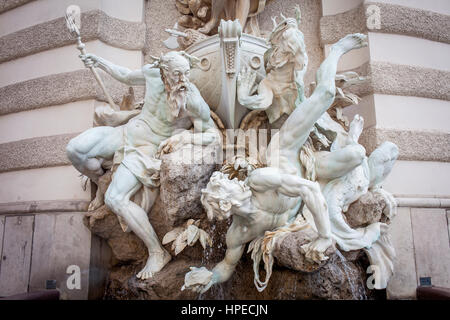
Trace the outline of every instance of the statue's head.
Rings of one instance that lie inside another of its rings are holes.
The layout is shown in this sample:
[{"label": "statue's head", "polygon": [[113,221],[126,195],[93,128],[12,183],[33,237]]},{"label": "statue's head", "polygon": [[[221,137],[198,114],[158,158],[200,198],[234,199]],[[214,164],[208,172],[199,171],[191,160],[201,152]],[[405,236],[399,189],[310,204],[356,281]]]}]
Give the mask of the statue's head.
[{"label": "statue's head", "polygon": [[187,96],[190,85],[189,81],[190,71],[191,68],[196,61],[196,59],[182,51],[180,52],[173,51],[161,56],[158,60],[161,76],[163,82],[167,93],[168,103],[173,117],[177,117],[180,110],[186,107]]},{"label": "statue's head", "polygon": [[218,171],[215,171],[211,177],[205,189],[202,189],[201,201],[207,213],[208,219],[212,220],[215,218],[221,220],[229,218],[233,212],[233,208],[239,208],[251,199],[251,192],[249,187],[245,181],[240,181],[236,178],[230,180],[229,175]]},{"label": "statue's head", "polygon": [[159,61],[159,64],[163,78],[171,88],[177,88],[184,91],[189,80],[190,70],[190,64],[188,59],[180,52],[173,51],[163,55],[162,55]]},{"label": "statue's head", "polygon": [[273,20],[274,27],[269,37],[269,41],[272,45],[276,45],[277,43],[281,41],[283,33],[287,30],[292,28],[298,30],[299,25],[301,20],[301,16],[300,9],[297,5],[295,9],[296,13],[296,18],[286,18],[281,12],[281,16],[283,20],[279,23],[277,23],[276,18],[277,17],[272,17],[272,22]]}]

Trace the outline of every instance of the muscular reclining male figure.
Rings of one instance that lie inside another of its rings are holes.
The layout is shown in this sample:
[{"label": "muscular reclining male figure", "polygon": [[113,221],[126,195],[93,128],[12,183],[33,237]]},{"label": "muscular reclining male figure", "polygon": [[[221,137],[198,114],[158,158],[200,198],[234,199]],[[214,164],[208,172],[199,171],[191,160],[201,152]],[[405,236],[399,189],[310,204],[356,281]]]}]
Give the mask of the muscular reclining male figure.
[{"label": "muscular reclining male figure", "polygon": [[[326,202],[320,190],[319,184],[302,178],[302,171],[298,157],[299,151],[307,139],[315,123],[332,104],[335,97],[335,78],[338,62],[341,56],[350,50],[360,48],[366,45],[366,35],[354,34],[347,36],[332,46],[330,53],[317,71],[317,87],[311,96],[296,107],[284,123],[277,135],[272,138],[266,153],[267,167],[253,170],[245,181],[231,180],[225,175],[219,172],[215,172],[207,186],[202,192],[202,202],[210,217],[224,218],[233,215],[233,221],[226,235],[227,250],[224,259],[214,267],[209,281],[205,283],[201,276],[196,276],[202,269],[194,268],[186,276],[186,287],[194,291],[205,292],[214,284],[228,281],[243,253],[245,244],[262,235],[268,230],[272,230],[294,220],[303,200],[308,208],[313,214],[319,237],[304,247],[307,256],[320,256],[332,243],[330,225]],[[196,278],[201,279],[197,284],[190,280]]]},{"label": "muscular reclining male figure", "polygon": [[[97,127],[89,129],[70,141],[67,147],[67,155],[76,169],[96,183],[105,170],[101,167],[103,162],[112,160],[118,150],[123,158],[116,170],[105,195],[105,202],[109,209],[123,219],[128,226],[147,246],[149,255],[146,265],[136,276],[145,280],[162,269],[171,259],[170,254],[161,246],[144,210],[129,199],[144,185],[152,192],[149,200],[151,208],[159,192],[157,176],[160,168],[160,161],[156,156],[158,152],[169,152],[174,148],[186,143],[208,144],[218,140],[214,123],[210,116],[209,107],[201,96],[199,91],[188,79],[193,58],[181,52],[170,52],[163,56],[154,64],[145,65],[139,70],[134,71],[121,67],[94,55],[89,54],[81,57],[87,66],[98,66],[119,81],[129,85],[146,85],[146,90],[144,103],[141,113],[125,125],[118,127]],[[98,192],[89,209],[94,210],[103,204],[103,194]],[[195,134],[187,131],[193,125]]]}]

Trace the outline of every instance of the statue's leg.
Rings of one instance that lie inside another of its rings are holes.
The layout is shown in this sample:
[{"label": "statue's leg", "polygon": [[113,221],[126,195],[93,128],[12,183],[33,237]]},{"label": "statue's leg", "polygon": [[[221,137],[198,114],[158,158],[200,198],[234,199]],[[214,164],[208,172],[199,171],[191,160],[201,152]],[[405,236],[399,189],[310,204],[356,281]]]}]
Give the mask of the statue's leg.
[{"label": "statue's leg", "polygon": [[367,36],[360,34],[351,34],[340,40],[332,46],[328,56],[321,65],[317,72],[316,77],[317,86],[312,95],[298,106],[294,110],[281,128],[279,134],[279,149],[290,159],[295,159],[299,150],[303,145],[308,137],[311,129],[314,124],[320,117],[331,105],[335,98],[335,78],[338,62],[341,56],[347,52],[367,45],[366,42]]},{"label": "statue's leg", "polygon": [[368,159],[368,163],[370,170],[370,188],[375,189],[379,188],[384,180],[391,171],[397,159],[399,154],[399,150],[397,146],[392,142],[386,141],[373,151],[370,155]]},{"label": "statue's leg", "polygon": [[392,194],[382,189],[382,183],[390,173],[399,155],[399,149],[393,142],[386,141],[373,151],[369,157],[368,162],[370,174],[370,182],[369,187],[371,191],[380,194],[384,198],[386,205],[385,209],[383,211],[384,214],[391,219],[397,214],[397,203]]},{"label": "statue's leg", "polygon": [[198,29],[198,31],[205,34],[209,34],[216,25],[217,27],[218,21],[219,23],[219,18],[224,9],[225,3],[226,0],[212,0],[212,12],[210,20],[203,27]]},{"label": "statue's leg", "polygon": [[380,223],[373,223],[365,227],[353,229],[345,221],[342,208],[343,208],[344,204],[340,198],[342,191],[345,187],[345,183],[334,183],[333,187],[326,190],[324,190],[324,195],[327,200],[331,225],[333,236],[339,246],[340,249],[345,251],[358,250],[365,247],[369,247],[378,239],[380,232]]},{"label": "statue's leg", "polygon": [[316,176],[320,179],[332,180],[341,177],[345,175],[358,166],[361,165],[366,155],[366,149],[358,143],[359,138],[362,132],[364,125],[364,121],[362,117],[356,114],[352,122],[351,122],[347,138],[344,146],[340,149],[330,152],[316,152],[315,154]]},{"label": "statue's leg", "polygon": [[[114,127],[97,127],[87,130],[71,140],[66,147],[66,152],[69,159],[77,170],[84,175],[91,179],[94,183],[98,184],[98,178],[104,174],[102,163],[105,160],[109,160],[113,158],[114,154],[121,145],[123,140],[122,138],[123,132],[121,127]],[[89,206],[89,210],[95,210],[103,204],[103,195],[98,187],[96,196]]]},{"label": "statue's leg", "polygon": [[239,20],[243,31],[245,28],[250,9],[250,0],[237,0],[236,9],[236,18]]},{"label": "statue's leg", "polygon": [[142,185],[131,171],[130,172],[122,163],[117,169],[114,175],[111,183],[105,195],[105,203],[114,213],[123,218],[132,231],[142,240],[147,247],[149,255],[146,265],[137,275],[138,278],[145,279],[152,277],[153,273],[160,271],[171,259],[170,254],[162,247],[156,234],[149,221],[147,214],[143,209],[129,199],[141,188]]},{"label": "statue's leg", "polygon": [[318,179],[331,180],[344,176],[361,164],[365,158],[366,151],[365,148],[360,145],[350,145],[332,152],[319,152],[315,153],[315,157],[316,175]]}]

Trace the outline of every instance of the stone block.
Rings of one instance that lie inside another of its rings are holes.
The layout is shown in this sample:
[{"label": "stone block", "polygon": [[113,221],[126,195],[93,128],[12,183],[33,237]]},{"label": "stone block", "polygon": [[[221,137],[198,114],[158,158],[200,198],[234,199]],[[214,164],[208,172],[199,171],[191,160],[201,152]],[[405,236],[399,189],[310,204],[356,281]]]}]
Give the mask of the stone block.
[{"label": "stone block", "polygon": [[51,280],[55,279],[53,273],[53,265],[52,248],[54,241],[54,234],[56,218],[55,214],[40,214],[35,216],[35,229],[33,241],[33,251],[30,274],[30,280],[29,287],[30,291],[46,290],[46,280]]},{"label": "stone block", "polygon": [[162,156],[162,160],[160,176],[161,185],[160,190],[161,207],[167,219],[168,223],[174,226],[179,225],[191,218],[196,219],[204,217],[202,205],[200,200],[201,196],[201,190],[206,187],[210,177],[217,168],[217,158],[220,151],[220,146],[216,145],[212,145],[202,148],[194,147],[190,145],[171,153]]},{"label": "stone block", "polygon": [[[88,229],[84,225],[82,219],[84,214],[80,213],[56,213],[52,214],[42,214],[36,215],[36,219],[33,248],[34,246],[31,269],[30,284],[30,290],[40,290],[45,289],[45,280],[56,280],[57,286],[61,293],[61,299],[87,299],[88,295],[89,281],[90,247],[91,249],[91,235]],[[67,274],[67,268],[72,265],[78,266],[80,270],[81,289],[69,289],[67,285],[67,279],[72,274]]]},{"label": "stone block", "polygon": [[[3,240],[4,230],[5,220],[5,216],[0,216],[0,260],[2,256]],[[0,263],[1,265],[1,261]]]},{"label": "stone block", "polygon": [[413,236],[411,224],[411,215],[410,208],[398,208],[398,212],[397,215],[390,224],[391,240],[396,252],[396,257],[394,261],[394,273],[387,286],[387,299],[414,299],[416,295],[417,279],[415,262]]},{"label": "stone block", "polygon": [[425,209],[413,208],[411,211],[411,216],[415,254],[416,255],[417,281],[418,285],[420,277],[431,277],[432,285],[446,288],[450,288],[450,247],[447,218],[445,209]]},{"label": "stone block", "polygon": [[3,243],[3,250],[1,259],[0,280],[0,296],[9,296],[28,292],[28,285],[30,270],[33,230],[34,216],[30,215],[19,216],[7,216],[5,219],[5,225]]}]

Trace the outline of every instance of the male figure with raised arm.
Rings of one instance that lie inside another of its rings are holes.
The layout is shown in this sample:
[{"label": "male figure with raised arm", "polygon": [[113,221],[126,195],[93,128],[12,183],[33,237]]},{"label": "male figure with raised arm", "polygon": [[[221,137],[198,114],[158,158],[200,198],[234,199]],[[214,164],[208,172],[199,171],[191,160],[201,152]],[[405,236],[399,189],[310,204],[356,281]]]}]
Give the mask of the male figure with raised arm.
[{"label": "male figure with raised arm", "polygon": [[[145,210],[129,199],[144,185],[151,192],[148,208],[152,206],[159,192],[159,171],[161,162],[156,155],[160,153],[167,153],[187,143],[207,145],[219,140],[208,106],[195,85],[189,82],[189,73],[195,58],[181,52],[169,52],[152,64],[145,65],[139,70],[134,71],[116,65],[106,60],[91,54],[80,56],[87,67],[94,66],[102,69],[119,81],[128,85],[145,85],[146,89],[144,103],[141,113],[122,126],[113,128],[104,126],[89,129],[70,141],[67,147],[67,155],[76,169],[96,183],[104,171],[102,163],[114,159],[118,164],[104,198],[106,205],[125,222],[130,229],[144,242],[148,249],[149,256],[145,266],[136,276],[145,280],[162,269],[170,260],[171,256],[161,245],[149,221]],[[96,198],[91,202],[89,210],[94,210],[103,204],[103,195],[98,191]],[[194,126],[194,133],[186,130]]]}]

